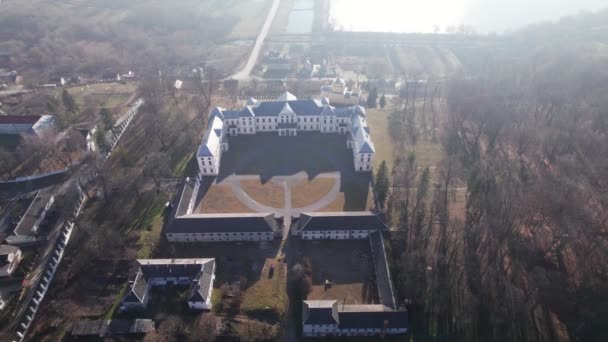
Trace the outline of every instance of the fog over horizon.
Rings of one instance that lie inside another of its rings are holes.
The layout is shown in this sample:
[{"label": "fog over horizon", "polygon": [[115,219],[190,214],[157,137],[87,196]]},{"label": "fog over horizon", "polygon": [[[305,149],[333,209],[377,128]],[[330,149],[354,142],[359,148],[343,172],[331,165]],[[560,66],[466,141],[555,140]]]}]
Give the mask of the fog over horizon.
[{"label": "fog over horizon", "polygon": [[330,21],[336,29],[351,31],[423,32],[433,32],[434,26],[438,25],[442,33],[449,26],[458,26],[463,24],[474,27],[478,33],[496,32],[500,33],[521,28],[528,25],[548,21],[554,21],[566,16],[575,15],[583,11],[594,12],[608,7],[608,2],[604,0],[428,0],[424,2],[409,0],[331,0],[331,10]]}]

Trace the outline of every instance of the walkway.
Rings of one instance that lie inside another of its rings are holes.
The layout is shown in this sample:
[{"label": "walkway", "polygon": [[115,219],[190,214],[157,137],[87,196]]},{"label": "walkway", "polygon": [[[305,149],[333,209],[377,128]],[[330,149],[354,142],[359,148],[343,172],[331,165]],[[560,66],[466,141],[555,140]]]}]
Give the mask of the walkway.
[{"label": "walkway", "polygon": [[272,5],[265,22],[257,38],[250,56],[245,66],[242,70],[231,76],[231,78],[240,80],[244,79],[248,79],[256,63],[258,58],[261,51],[262,46],[273,22],[277,12],[281,0],[273,0]]},{"label": "walkway", "polygon": [[285,227],[284,236],[286,236],[291,223],[292,217],[299,217],[301,213],[317,211],[330,205],[337,197],[340,191],[340,172],[321,173],[314,178],[328,178],[335,179],[333,186],[327,194],[316,202],[305,207],[293,208],[292,201],[292,189],[299,183],[308,179],[308,174],[303,171],[290,176],[276,176],[271,178],[270,181],[276,184],[282,185],[284,190],[284,206],[281,208],[275,208],[260,203],[251,197],[241,186],[240,180],[254,179],[259,180],[259,176],[255,175],[231,175],[222,182],[230,184],[233,192],[239,201],[250,209],[259,213],[270,212],[275,213],[276,216],[283,218]]}]

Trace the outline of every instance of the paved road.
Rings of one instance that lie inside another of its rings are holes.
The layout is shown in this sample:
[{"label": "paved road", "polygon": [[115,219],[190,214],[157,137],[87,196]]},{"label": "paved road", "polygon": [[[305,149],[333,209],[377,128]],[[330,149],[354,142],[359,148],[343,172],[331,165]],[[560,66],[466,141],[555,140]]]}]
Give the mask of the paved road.
[{"label": "paved road", "polygon": [[231,76],[231,78],[242,80],[244,79],[248,79],[258,58],[264,41],[268,33],[276,15],[280,2],[280,0],[274,0],[265,22],[257,38],[250,56],[245,66],[242,70]]}]

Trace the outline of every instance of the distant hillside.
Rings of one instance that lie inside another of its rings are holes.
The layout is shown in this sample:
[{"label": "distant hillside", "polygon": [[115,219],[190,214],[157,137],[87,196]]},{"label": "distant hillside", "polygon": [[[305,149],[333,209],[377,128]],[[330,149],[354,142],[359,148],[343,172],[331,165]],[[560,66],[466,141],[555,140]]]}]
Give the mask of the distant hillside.
[{"label": "distant hillside", "polygon": [[[242,46],[221,46],[229,39],[252,38],[261,22],[268,0],[249,1],[245,4],[238,0],[212,0],[208,1],[188,0],[171,1],[159,0],[85,0],[63,1],[35,0],[10,0],[0,3],[0,51],[10,53],[15,67],[31,74],[29,78],[40,79],[53,74],[77,74],[92,75],[115,71],[140,70],[147,66],[160,65],[169,67],[199,65],[206,60],[214,58],[220,60],[236,56],[238,60],[244,52]],[[245,28],[240,22],[249,22]]]}]

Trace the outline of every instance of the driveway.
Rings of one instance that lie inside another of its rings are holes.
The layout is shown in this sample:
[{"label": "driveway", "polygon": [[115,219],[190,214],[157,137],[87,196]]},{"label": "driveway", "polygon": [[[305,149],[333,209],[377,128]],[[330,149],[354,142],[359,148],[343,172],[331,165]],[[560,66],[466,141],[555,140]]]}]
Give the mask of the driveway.
[{"label": "driveway", "polygon": [[253,49],[249,58],[246,64],[242,70],[231,76],[231,78],[241,80],[248,79],[256,63],[260,53],[263,44],[273,22],[277,12],[281,0],[273,0],[273,2],[270,10],[262,28],[255,42]]}]

